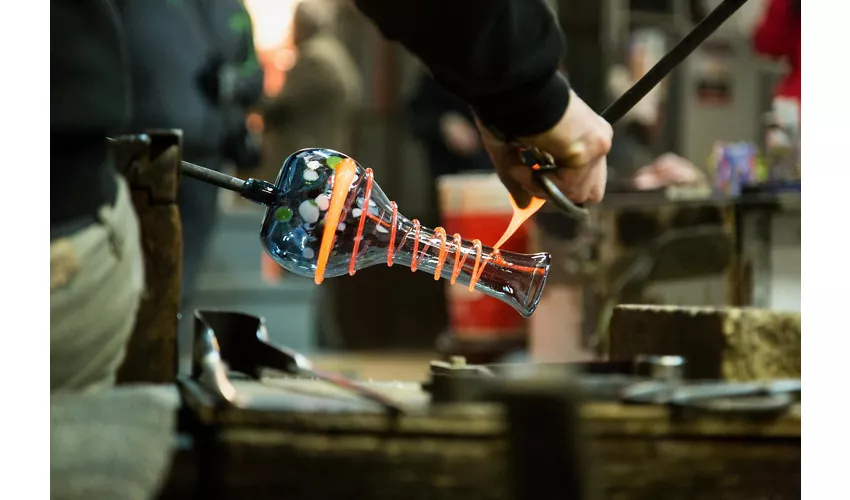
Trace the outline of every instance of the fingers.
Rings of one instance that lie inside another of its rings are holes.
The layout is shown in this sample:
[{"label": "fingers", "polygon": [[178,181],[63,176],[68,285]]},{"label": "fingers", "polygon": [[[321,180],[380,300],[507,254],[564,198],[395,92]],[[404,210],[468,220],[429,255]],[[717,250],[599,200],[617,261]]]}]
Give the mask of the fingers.
[{"label": "fingers", "polygon": [[602,158],[606,157],[611,147],[612,135],[611,126],[606,124],[609,131],[602,130],[589,136],[584,136],[577,141],[569,144],[565,151],[560,156],[552,154],[557,160],[562,158],[572,168],[593,167]]},{"label": "fingers", "polygon": [[565,168],[557,171],[555,183],[567,198],[576,203],[597,203],[603,200],[607,179],[607,160],[603,157],[594,162],[592,166],[578,169],[569,169]]},{"label": "fingers", "polygon": [[[580,123],[589,126],[576,138],[572,138],[558,127],[547,133],[524,142],[550,154],[561,169],[556,170],[553,180],[565,196],[575,203],[598,202],[603,199],[607,177],[607,163],[606,156],[611,146],[613,131],[611,126],[588,108],[588,112]],[[495,138],[486,128],[478,124],[483,144],[489,154],[501,181],[506,187],[519,208],[527,208],[532,196],[548,199],[548,195],[535,177],[534,172],[523,160],[518,148],[504,143]],[[582,101],[576,101],[578,106],[583,105]]]},{"label": "fingers", "polygon": [[[521,160],[518,149],[503,144],[495,145],[489,143],[487,148],[500,179],[514,199],[518,207],[525,208],[530,202],[532,196],[545,199],[549,196],[534,176],[534,171]],[[607,179],[607,162],[604,156],[595,160],[591,166],[585,165],[579,168],[564,168],[557,170],[553,180],[565,196],[575,203],[596,202],[601,201],[603,196]],[[577,148],[578,154],[583,154],[583,150]]]},{"label": "fingers", "polygon": [[506,144],[493,137],[486,128],[477,122],[481,133],[482,143],[488,153],[500,179],[511,195],[518,207],[525,208],[531,201],[531,197],[541,190],[536,185],[532,177],[532,169],[524,163],[517,148]]},{"label": "fingers", "polygon": [[594,125],[590,130],[574,140],[566,140],[563,136],[551,134],[537,140],[528,142],[553,156],[558,166],[574,169],[589,168],[594,165],[600,158],[604,158],[610,150],[613,136],[613,127],[600,118],[599,120],[594,120]]},{"label": "fingers", "polygon": [[603,199],[607,178],[607,161],[606,156],[610,149],[613,136],[613,128],[601,118],[596,121],[596,126],[575,141],[567,143],[562,143],[560,154],[554,153],[550,150],[558,165],[564,167],[558,174],[558,184],[567,198],[576,203],[598,203]]},{"label": "fingers", "polygon": [[604,197],[607,180],[608,167],[607,166],[607,160],[604,159],[594,167],[593,175],[594,177],[591,183],[592,186],[587,200],[592,203],[600,203]]}]

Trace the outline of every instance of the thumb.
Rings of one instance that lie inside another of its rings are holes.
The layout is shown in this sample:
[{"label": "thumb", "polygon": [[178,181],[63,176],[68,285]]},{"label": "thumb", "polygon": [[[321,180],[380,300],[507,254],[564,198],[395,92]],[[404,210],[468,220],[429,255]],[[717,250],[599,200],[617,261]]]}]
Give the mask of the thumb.
[{"label": "thumb", "polygon": [[482,144],[490,157],[500,180],[506,188],[516,204],[520,208],[526,208],[531,202],[532,196],[511,173],[518,166],[530,171],[529,167],[524,165],[521,155],[518,149],[503,142],[494,137],[487,127],[485,127],[476,116],[475,121],[482,140]]}]

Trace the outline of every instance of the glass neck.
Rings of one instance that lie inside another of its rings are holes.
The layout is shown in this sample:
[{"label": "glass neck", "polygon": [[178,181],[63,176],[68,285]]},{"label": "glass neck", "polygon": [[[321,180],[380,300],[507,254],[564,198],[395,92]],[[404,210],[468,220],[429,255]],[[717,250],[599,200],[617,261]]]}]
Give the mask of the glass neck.
[{"label": "glass neck", "polygon": [[544,253],[534,254],[522,254],[508,251],[496,250],[476,240],[469,241],[447,233],[441,228],[432,229],[419,225],[414,221],[404,219],[399,221],[392,247],[388,249],[392,258],[392,263],[404,265],[415,271],[423,271],[456,284],[478,291],[507,303],[526,318],[534,312],[545,284],[550,264],[550,256]]}]

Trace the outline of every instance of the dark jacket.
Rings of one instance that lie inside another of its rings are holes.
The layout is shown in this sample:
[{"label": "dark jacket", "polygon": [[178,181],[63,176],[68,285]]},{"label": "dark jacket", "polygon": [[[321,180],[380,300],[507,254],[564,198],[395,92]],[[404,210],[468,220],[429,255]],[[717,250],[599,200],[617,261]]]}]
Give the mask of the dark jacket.
[{"label": "dark jacket", "polygon": [[[474,106],[482,119],[508,135],[526,135],[546,131],[560,119],[568,103],[568,82],[556,71],[565,45],[554,16],[542,0],[356,0],[360,10],[373,19],[387,37],[400,42],[424,61],[443,86]],[[126,71],[128,60],[122,48],[126,41],[110,0],[51,0],[51,173],[62,170],[63,178],[52,176],[50,181],[62,183],[63,189],[51,189],[51,224],[59,222],[83,211],[94,214],[98,206],[114,198],[114,183],[90,157],[106,157],[106,145],[96,139],[112,132],[131,117],[126,97],[131,94]],[[220,139],[221,121],[210,118],[212,105],[202,103],[201,96],[187,90],[186,96],[156,90],[170,78],[189,79],[209,53],[209,42],[201,35],[198,20],[185,10],[156,21],[147,10],[164,7],[169,0],[127,0],[127,8],[138,9],[142,20],[124,16],[136,26],[128,30],[141,59],[133,62],[135,74],[145,78],[139,93],[133,92],[133,102],[145,105],[146,124],[162,123],[181,127],[194,147],[207,147]],[[74,155],[82,143],[74,139],[74,134],[85,133],[91,145],[89,155]],[[155,60],[152,49],[174,51],[163,60]],[[160,73],[173,70],[173,75],[146,76],[142,67]],[[170,0],[173,5],[188,9],[189,0]],[[83,181],[101,177],[109,188]],[[138,45],[144,38],[151,46]],[[133,123],[144,123],[134,116]]]},{"label": "dark jacket", "polygon": [[122,16],[128,48],[133,90],[133,113],[128,125],[128,131],[138,132],[151,128],[174,128],[183,130],[184,157],[190,161],[219,155],[224,135],[221,108],[203,89],[201,78],[217,54],[217,46],[203,15],[201,2],[197,0],[123,0]]},{"label": "dark jacket", "polygon": [[51,189],[50,218],[52,226],[83,217],[93,217],[100,206],[114,201],[118,189],[113,175],[106,163],[106,148],[104,137],[123,129],[130,115],[130,93],[125,42],[120,29],[121,20],[111,0],[50,0],[50,81]]},{"label": "dark jacket", "polygon": [[232,69],[235,79],[233,93],[228,96],[220,96],[219,102],[224,105],[234,105],[243,109],[251,107],[258,103],[263,94],[263,84],[264,74],[257,58],[254,46],[252,20],[242,0],[198,0],[213,43],[219,69],[225,65]]},{"label": "dark jacket", "polygon": [[247,112],[260,101],[263,95],[264,74],[257,58],[254,45],[252,22],[242,0],[201,0],[202,10],[216,49],[216,55],[209,65],[207,78],[214,86],[210,93],[222,108],[223,129],[223,156],[233,162],[240,168],[256,167],[259,160],[257,151],[250,150],[250,142],[245,122]]}]

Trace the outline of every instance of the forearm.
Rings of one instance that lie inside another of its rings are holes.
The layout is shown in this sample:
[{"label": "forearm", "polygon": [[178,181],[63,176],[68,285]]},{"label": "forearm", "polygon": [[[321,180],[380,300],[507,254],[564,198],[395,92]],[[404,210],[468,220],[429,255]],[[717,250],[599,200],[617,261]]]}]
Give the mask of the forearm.
[{"label": "forearm", "polygon": [[557,72],[564,46],[563,38],[554,16],[542,0],[409,0],[402,2],[395,0],[355,0],[361,11],[372,19],[387,38],[399,42],[416,55],[429,67],[436,80],[449,90],[469,103],[483,121],[509,135],[528,136],[544,132],[556,124],[563,114],[569,101],[569,87],[566,79]]}]

